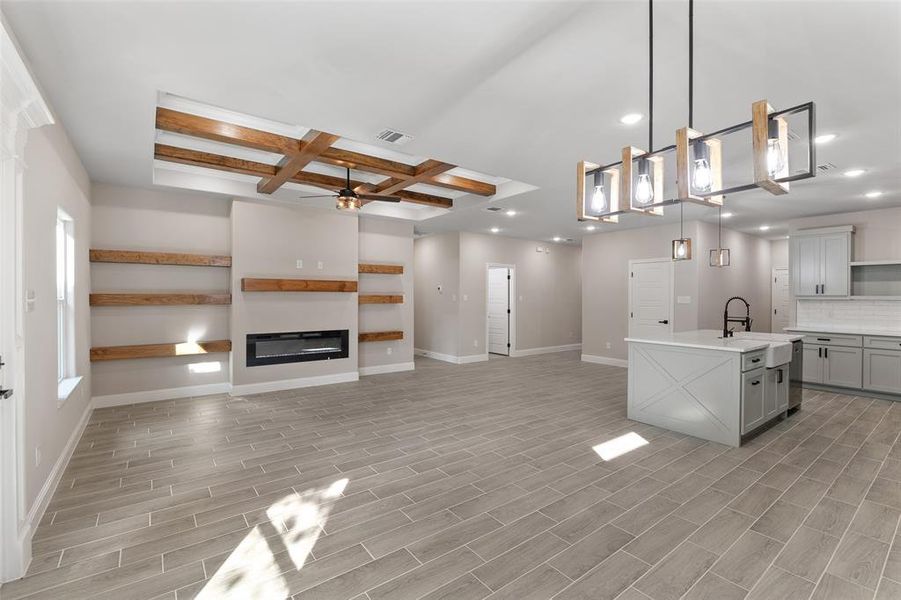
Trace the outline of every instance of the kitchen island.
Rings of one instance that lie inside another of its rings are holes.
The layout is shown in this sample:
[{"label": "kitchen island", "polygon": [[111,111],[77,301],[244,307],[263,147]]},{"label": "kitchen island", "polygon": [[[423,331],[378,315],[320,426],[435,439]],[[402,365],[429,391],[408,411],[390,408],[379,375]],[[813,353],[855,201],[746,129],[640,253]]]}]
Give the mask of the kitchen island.
[{"label": "kitchen island", "polygon": [[792,342],[801,337],[781,334],[748,333],[726,338],[717,330],[699,330],[645,337],[630,337],[625,339],[629,344],[628,402],[628,417],[634,420],[732,446],[739,446],[744,436],[787,413],[789,401],[790,363],[792,359]]}]

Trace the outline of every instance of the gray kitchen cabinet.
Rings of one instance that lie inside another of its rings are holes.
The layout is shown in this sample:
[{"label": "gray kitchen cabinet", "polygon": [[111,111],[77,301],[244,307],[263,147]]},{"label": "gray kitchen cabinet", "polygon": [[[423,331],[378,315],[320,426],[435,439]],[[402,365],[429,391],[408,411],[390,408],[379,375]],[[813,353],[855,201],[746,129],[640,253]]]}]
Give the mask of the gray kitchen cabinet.
[{"label": "gray kitchen cabinet", "polygon": [[803,363],[802,382],[822,384],[824,381],[824,365],[822,356],[823,346],[806,343],[803,344]]},{"label": "gray kitchen cabinet", "polygon": [[742,435],[749,432],[766,421],[765,402],[765,368],[761,367],[742,374],[741,431]]},{"label": "gray kitchen cabinet", "polygon": [[789,365],[788,364],[774,368],[766,369],[765,393],[764,406],[765,418],[769,419],[787,410],[788,406],[789,380]]},{"label": "gray kitchen cabinet", "polygon": [[863,352],[863,388],[870,390],[890,393],[901,394],[901,350],[893,350],[866,348]]},{"label": "gray kitchen cabinet", "polygon": [[850,295],[850,267],[852,246],[851,237],[854,230],[853,226],[836,227],[806,230],[792,234],[790,241],[792,290],[794,295],[800,297],[841,297]]},{"label": "gray kitchen cabinet", "polygon": [[836,346],[828,346],[823,348],[823,360],[824,370],[823,383],[827,385],[854,388],[862,388],[862,349]]}]

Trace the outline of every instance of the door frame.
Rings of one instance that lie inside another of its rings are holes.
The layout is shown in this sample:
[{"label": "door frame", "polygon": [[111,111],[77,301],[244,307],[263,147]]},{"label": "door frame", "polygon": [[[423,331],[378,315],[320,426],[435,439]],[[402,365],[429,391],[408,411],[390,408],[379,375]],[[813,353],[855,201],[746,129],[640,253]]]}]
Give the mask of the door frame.
[{"label": "door frame", "polygon": [[489,324],[488,320],[489,302],[489,277],[490,269],[495,268],[505,268],[509,269],[510,281],[509,279],[508,300],[510,309],[510,313],[508,321],[508,333],[510,346],[507,357],[514,357],[516,349],[516,305],[515,284],[516,280],[515,273],[515,264],[497,263],[490,262],[486,263],[485,274],[485,293],[484,306],[485,326],[484,349],[486,355],[490,354],[489,349]]},{"label": "door frame", "polygon": [[[669,264],[669,273],[670,277],[669,296],[670,316],[669,321],[669,332],[673,334],[675,321],[675,290],[674,261],[670,258],[653,258],[649,259],[628,259],[626,279],[627,289],[627,312],[632,314],[632,289],[631,291],[633,265],[642,264],[664,262]],[[627,331],[629,336],[632,337],[632,317],[627,314]]]},{"label": "door frame", "polygon": [[54,118],[32,77],[6,22],[0,18],[0,76],[4,83],[4,92],[0,98],[0,167],[2,171],[0,190],[0,280],[3,284],[0,294],[0,352],[7,367],[0,375],[0,387],[12,389],[14,393],[8,398],[0,398],[0,582],[13,580],[23,576],[31,557],[31,532],[25,501],[25,435],[24,408],[26,404],[24,316],[23,211],[23,176],[26,166],[24,159],[25,146],[29,130],[54,123]]},{"label": "door frame", "polygon": [[[775,307],[774,303],[776,286],[777,271],[784,271],[789,278],[788,287],[787,285],[788,294],[787,305],[791,308],[792,289],[791,284],[789,267],[785,266],[774,266],[771,270],[771,310],[770,314],[771,324],[770,328],[772,333],[773,325]],[[787,325],[791,326],[792,320],[792,312],[789,308],[789,312],[787,316]],[[785,333],[781,331],[773,333]]]}]

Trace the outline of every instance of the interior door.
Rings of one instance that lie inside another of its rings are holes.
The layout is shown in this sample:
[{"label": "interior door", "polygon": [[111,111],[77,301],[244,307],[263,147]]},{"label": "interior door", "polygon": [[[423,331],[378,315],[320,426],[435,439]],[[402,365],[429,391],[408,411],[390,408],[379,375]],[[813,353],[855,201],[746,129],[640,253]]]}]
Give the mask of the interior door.
[{"label": "interior door", "polygon": [[510,347],[510,269],[505,267],[491,267],[488,272],[488,352],[496,354],[509,355]]},{"label": "interior door", "polygon": [[794,275],[794,293],[798,296],[813,296],[818,295],[818,287],[821,282],[821,239],[817,236],[799,236],[791,238],[792,248],[792,267]]},{"label": "interior door", "polygon": [[786,268],[773,268],[772,291],[772,300],[771,331],[775,333],[784,333],[784,328],[790,325],[789,315],[790,305],[790,291],[789,270]]},{"label": "interior door", "polygon": [[672,263],[670,258],[652,261],[632,262],[630,266],[629,289],[629,337],[653,337],[673,331]]}]

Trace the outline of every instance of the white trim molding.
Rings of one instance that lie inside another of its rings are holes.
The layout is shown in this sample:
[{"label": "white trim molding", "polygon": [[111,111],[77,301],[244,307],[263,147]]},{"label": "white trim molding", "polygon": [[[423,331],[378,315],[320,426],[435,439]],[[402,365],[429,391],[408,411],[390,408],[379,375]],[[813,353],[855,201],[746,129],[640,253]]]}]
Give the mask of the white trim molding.
[{"label": "white trim molding", "polygon": [[531,348],[519,350],[515,350],[511,353],[510,357],[519,357],[552,353],[581,350],[583,344],[579,343],[565,345],[544,347]]},{"label": "white trim molding", "polygon": [[628,360],[615,358],[596,355],[582,354],[581,357],[581,361],[584,362],[619,367],[628,368]]},{"label": "white trim molding", "polygon": [[383,365],[378,365],[359,368],[359,376],[366,376],[391,373],[415,370],[415,362],[408,362],[406,363],[398,363]]},{"label": "white trim molding", "polygon": [[161,401],[182,398],[227,393],[231,392],[231,385],[227,382],[207,384],[174,388],[151,390],[92,397],[93,408],[104,408],[128,405],[147,402]]},{"label": "white trim molding", "polygon": [[273,392],[293,389],[359,381],[359,375],[357,371],[319,376],[314,376],[299,378],[238,385],[231,385],[230,395],[234,396],[252,394]]},{"label": "white trim molding", "polygon": [[488,353],[476,355],[457,356],[439,353],[421,349],[414,349],[414,355],[421,356],[455,364],[466,364],[487,361],[489,358]]}]

